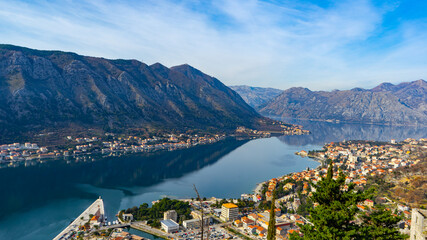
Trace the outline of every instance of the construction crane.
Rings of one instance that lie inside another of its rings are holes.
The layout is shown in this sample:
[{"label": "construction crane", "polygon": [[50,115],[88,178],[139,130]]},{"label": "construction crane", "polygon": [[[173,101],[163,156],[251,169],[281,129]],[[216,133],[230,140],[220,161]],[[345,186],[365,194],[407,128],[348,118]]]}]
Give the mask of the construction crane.
[{"label": "construction crane", "polygon": [[[202,198],[201,198],[195,185],[194,183],[193,185],[194,189],[197,195],[197,199],[198,199],[200,204],[201,220],[201,240],[204,240],[203,235],[204,237],[204,218],[203,205]],[[209,239],[209,224],[208,226],[207,235],[207,239]]]}]

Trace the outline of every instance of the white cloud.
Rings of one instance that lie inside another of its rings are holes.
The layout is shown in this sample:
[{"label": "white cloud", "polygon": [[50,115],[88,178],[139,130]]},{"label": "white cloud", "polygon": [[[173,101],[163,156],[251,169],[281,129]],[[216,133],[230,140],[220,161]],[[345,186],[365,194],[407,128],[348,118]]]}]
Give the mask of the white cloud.
[{"label": "white cloud", "polygon": [[[159,62],[169,66],[185,63],[192,65],[230,85],[239,84],[285,88],[296,86],[302,86],[317,89],[352,88],[352,87],[374,85],[369,81],[380,82],[386,78],[390,81],[402,81],[424,74],[421,70],[426,67],[420,62],[427,62],[426,55],[419,57],[416,49],[425,48],[425,44],[418,35],[406,33],[411,29],[405,25],[397,31],[403,35],[410,35],[396,47],[380,54],[374,49],[364,46],[381,30],[382,18],[385,11],[374,6],[368,1],[341,1],[327,9],[311,4],[297,4],[291,1],[279,6],[266,2],[251,0],[231,0],[215,1],[205,9],[200,7],[205,1],[168,1],[164,0],[138,1],[66,1],[30,3],[16,1],[0,2],[0,36],[4,42],[34,48],[73,51],[81,54],[99,56],[110,58],[129,58],[141,60],[148,64]],[[404,61],[400,58],[412,59],[410,66],[403,63],[401,69],[397,66]]]}]

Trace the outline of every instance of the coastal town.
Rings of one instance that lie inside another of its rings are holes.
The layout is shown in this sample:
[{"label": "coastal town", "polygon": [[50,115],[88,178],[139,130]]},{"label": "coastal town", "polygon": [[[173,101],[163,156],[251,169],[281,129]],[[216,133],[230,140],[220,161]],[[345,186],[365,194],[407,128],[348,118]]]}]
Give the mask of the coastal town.
[{"label": "coastal town", "polygon": [[78,156],[96,154],[100,154],[107,155],[117,153],[126,153],[149,152],[160,150],[172,150],[191,147],[196,145],[214,143],[225,138],[225,135],[206,135],[202,136],[194,135],[183,135],[185,134],[176,135],[172,134],[160,137],[144,138],[134,136],[120,137],[108,132],[104,138],[96,137],[75,138],[71,136],[67,136],[69,147],[64,149],[60,147],[56,148],[40,147],[34,143],[23,143],[25,144],[16,143],[4,145],[0,145],[0,160],[7,163],[26,160],[55,158],[62,157]]},{"label": "coastal town", "polygon": [[[344,192],[351,184],[362,190],[375,185],[380,189],[374,198],[362,201],[357,206],[360,212],[369,213],[379,205],[384,205],[396,216],[400,216],[401,220],[397,225],[400,232],[409,235],[413,239],[426,239],[426,211],[427,201],[424,195],[426,190],[426,177],[424,172],[427,159],[427,139],[409,139],[399,142],[392,140],[388,142],[360,141],[345,141],[327,144],[320,150],[295,152],[300,156],[313,158],[321,164],[315,169],[310,169],[274,178],[258,184],[253,193],[241,195],[239,199],[198,198],[173,200],[166,198],[153,202],[151,207],[146,204],[120,211],[115,222],[105,222],[103,217],[90,218],[84,228],[80,227],[58,239],[144,239],[137,235],[129,233],[127,229],[132,228],[167,239],[231,239],[267,239],[267,232],[270,222],[270,207],[275,193],[274,209],[276,238],[286,240],[293,233],[300,234],[300,226],[310,224],[308,208],[318,206],[309,200],[316,188],[316,184],[326,176],[329,163],[339,171],[334,171],[333,179],[338,179],[340,174],[345,174]],[[402,185],[408,187],[404,192],[421,195],[420,198],[396,194],[393,192]],[[410,188],[411,184],[420,184],[416,188]]]},{"label": "coastal town", "polygon": [[[57,146],[40,146],[36,143],[31,142],[6,144],[0,145],[0,167],[14,166],[17,162],[46,159],[63,159],[78,158],[84,156],[102,155],[103,156],[116,156],[120,154],[151,152],[163,150],[170,151],[187,148],[199,145],[210,144],[223,140],[228,137],[245,138],[265,138],[275,134],[268,131],[260,131],[243,127],[238,127],[233,134],[172,134],[164,134],[150,137],[130,136],[132,135],[125,136],[112,133],[106,133],[102,136],[87,136],[83,137],[67,136],[65,145]],[[296,135],[309,134],[309,131],[305,130],[300,126],[296,125],[282,124],[280,134],[283,135]]]}]

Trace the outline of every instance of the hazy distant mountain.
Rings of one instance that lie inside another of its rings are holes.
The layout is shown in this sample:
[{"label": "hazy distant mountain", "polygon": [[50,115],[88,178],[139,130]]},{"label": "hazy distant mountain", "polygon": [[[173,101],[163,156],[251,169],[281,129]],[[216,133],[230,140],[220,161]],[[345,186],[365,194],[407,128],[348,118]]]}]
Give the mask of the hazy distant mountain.
[{"label": "hazy distant mountain", "polygon": [[253,109],[235,92],[215,78],[211,77],[188,65],[184,65],[168,68],[158,63],[150,66],[136,60],[112,60],[78,55],[74,53],[55,51],[42,51],[9,45],[0,45],[0,134],[9,134],[34,129],[51,129],[77,127],[100,127],[106,129],[112,129],[134,127],[146,129],[220,129],[232,129],[239,125],[252,126],[263,118]]},{"label": "hazy distant mountain", "polygon": [[384,83],[372,89],[367,89],[355,88],[351,90],[326,92],[327,91],[311,91],[306,88],[290,88],[261,108],[259,112],[266,116],[276,116],[306,119],[337,120],[351,122],[391,124],[427,124],[427,83],[423,79],[411,82],[407,82],[396,85],[389,83]]},{"label": "hazy distant mountain", "polygon": [[279,95],[284,91],[279,89],[269,88],[254,87],[243,85],[238,85],[236,86],[228,86],[235,91],[251,106],[256,109],[260,106],[265,104]]}]

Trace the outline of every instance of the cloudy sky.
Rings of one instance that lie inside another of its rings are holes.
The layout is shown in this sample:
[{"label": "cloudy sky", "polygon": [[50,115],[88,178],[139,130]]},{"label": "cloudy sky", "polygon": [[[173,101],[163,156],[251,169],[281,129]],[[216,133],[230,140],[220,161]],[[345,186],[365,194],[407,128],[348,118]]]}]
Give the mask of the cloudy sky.
[{"label": "cloudy sky", "polygon": [[219,79],[227,85],[246,85],[286,89],[295,86],[307,87],[314,90],[349,89],[355,87],[370,88],[382,82],[396,83],[427,78],[427,0],[399,1],[366,1],[350,0],[328,1],[324,0],[296,1],[217,0],[213,1],[193,0],[144,0],[110,1],[104,0],[78,1],[66,0],[36,1],[0,0],[0,42],[39,49],[52,49],[76,52],[80,54],[110,58],[136,59],[149,64],[159,62],[169,67],[187,63]]}]

